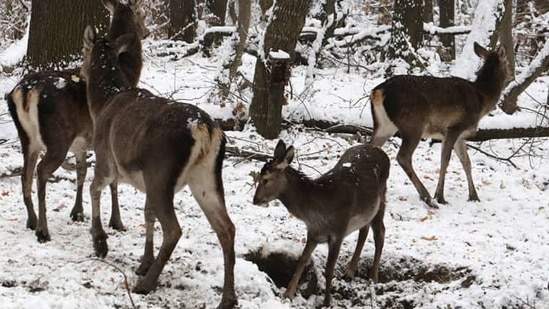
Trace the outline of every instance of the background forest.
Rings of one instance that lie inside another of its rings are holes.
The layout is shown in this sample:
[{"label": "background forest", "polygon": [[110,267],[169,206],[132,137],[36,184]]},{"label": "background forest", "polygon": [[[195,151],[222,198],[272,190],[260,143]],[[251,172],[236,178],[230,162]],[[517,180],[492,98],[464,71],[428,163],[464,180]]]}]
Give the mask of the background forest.
[{"label": "background forest", "polygon": [[[221,124],[229,139],[224,167],[224,179],[228,211],[237,228],[235,281],[240,308],[311,308],[322,303],[327,247],[317,247],[305,280],[293,301],[281,297],[307,237],[305,226],[276,201],[266,208],[251,205],[257,174],[272,152],[279,138],[296,147],[296,167],[314,179],[333,166],[344,151],[372,132],[369,93],[374,86],[397,74],[456,76],[473,81],[482,61],[473,53],[473,42],[489,48],[504,45],[512,73],[497,108],[480,122],[478,134],[467,142],[481,203],[466,202],[466,179],[459,162],[453,156],[446,179],[448,205],[433,210],[425,206],[395,158],[401,141],[397,136],[383,147],[391,159],[386,219],[387,232],[378,285],[370,282],[367,275],[373,254],[373,241],[370,236],[363,251],[358,277],[350,281],[341,278],[357,239],[356,233],[347,237],[340,254],[332,291],[333,308],[549,308],[549,272],[546,265],[549,254],[549,155],[547,109],[549,105],[549,2],[545,0],[376,0],[143,0],[149,36],[143,40],[144,65],[139,86],[158,95],[194,104],[205,110]],[[72,153],[50,179],[47,189],[48,219],[53,240],[43,244],[37,242],[34,233],[27,228],[20,179],[23,163],[18,137],[5,100],[0,96],[0,210],[0,303],[3,308],[214,308],[220,301],[224,263],[218,241],[188,189],[177,194],[175,204],[184,234],[161,276],[159,288],[148,296],[127,293],[139,278],[134,274],[144,243],[143,215],[144,195],[128,185],[119,186],[122,218],[128,231],[107,230],[111,249],[105,261],[94,259],[88,220],[73,223],[69,216],[76,186],[75,159]],[[81,65],[82,33],[88,23],[103,32],[109,24],[108,12],[98,0],[5,0],[0,3],[0,93],[8,93],[26,73],[47,69],[73,68]],[[430,192],[434,192],[440,166],[440,144],[437,140],[422,141],[415,152],[415,168]],[[87,187],[94,174],[90,167],[84,189],[84,213],[91,213]],[[92,167],[96,157],[90,151],[87,164]],[[108,194],[103,194],[103,205],[110,205]],[[104,219],[110,214],[109,206],[103,206]]]}]

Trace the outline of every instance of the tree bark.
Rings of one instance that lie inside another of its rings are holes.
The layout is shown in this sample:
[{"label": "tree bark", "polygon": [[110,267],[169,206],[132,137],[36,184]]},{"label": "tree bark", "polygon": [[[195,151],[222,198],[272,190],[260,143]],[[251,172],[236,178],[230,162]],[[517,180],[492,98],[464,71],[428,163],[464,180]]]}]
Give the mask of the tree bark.
[{"label": "tree bark", "polygon": [[423,16],[423,21],[426,23],[431,23],[434,21],[433,14],[433,0],[425,0]]},{"label": "tree bark", "polygon": [[[440,16],[440,26],[444,28],[450,27],[455,25],[454,21],[455,17],[455,0],[439,0]],[[440,34],[440,40],[445,50],[445,55],[451,60],[455,59],[455,36],[448,34]]]},{"label": "tree bark", "polygon": [[87,25],[90,25],[100,30],[104,34],[109,22],[109,14],[100,1],[94,0],[84,0],[80,1],[68,0],[47,1],[43,0],[33,0],[32,5],[27,54],[28,64],[34,69],[44,69],[48,68],[59,69],[65,66],[69,62],[81,57],[80,56],[82,47],[82,35]]},{"label": "tree bark", "polygon": [[197,24],[196,5],[196,0],[169,0],[169,13],[170,23],[168,27],[168,34],[171,39],[175,40],[184,41],[190,43],[194,41]]},{"label": "tree bark", "polygon": [[237,29],[238,41],[235,48],[235,56],[230,66],[230,70],[229,75],[232,80],[235,77],[238,69],[242,63],[242,56],[246,47],[247,36],[250,25],[251,15],[251,0],[238,0],[239,7],[238,10],[238,20]]},{"label": "tree bark", "polygon": [[[287,82],[289,71],[289,63],[277,63],[281,66],[274,67],[274,63],[266,63],[269,61],[268,57],[270,50],[278,50],[283,51],[290,55],[290,59],[294,58],[297,39],[303,27],[306,15],[310,6],[311,0],[304,0],[300,1],[290,0],[277,0],[273,9],[273,17],[265,32],[263,50],[263,55],[256,62],[252,102],[249,110],[252,121],[256,127],[258,133],[264,137],[272,139],[278,137],[281,130],[281,124],[282,118],[281,114],[282,106],[285,102],[284,93],[284,88]],[[277,69],[281,69],[285,72],[277,72]]]},{"label": "tree bark", "polygon": [[512,31],[513,29],[513,0],[504,0],[505,11],[501,20],[500,33],[500,37],[499,39],[501,44],[506,50],[507,59],[510,76],[512,79],[515,75],[515,55],[513,37]]},{"label": "tree bark", "polygon": [[[391,60],[403,59],[410,65],[415,66],[419,64],[414,56],[415,49],[419,48],[423,35],[423,19],[417,17],[423,15],[423,0],[395,0],[393,8],[393,17],[391,35],[388,50],[388,59]],[[409,50],[411,46],[413,50]]]},{"label": "tree bark", "polygon": [[208,23],[212,26],[220,26],[225,25],[225,17],[227,10],[227,0],[206,0],[205,7],[206,5],[206,11]]}]

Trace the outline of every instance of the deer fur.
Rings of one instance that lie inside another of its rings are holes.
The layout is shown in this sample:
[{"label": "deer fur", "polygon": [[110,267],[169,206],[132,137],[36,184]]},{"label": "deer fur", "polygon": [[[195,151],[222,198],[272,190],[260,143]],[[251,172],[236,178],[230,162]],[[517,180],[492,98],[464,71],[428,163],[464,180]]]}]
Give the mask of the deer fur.
[{"label": "deer fur", "polygon": [[[86,152],[91,146],[93,127],[86,100],[86,85],[80,74],[80,68],[60,71],[49,70],[27,74],[22,79],[7,96],[9,110],[17,129],[24,158],[24,166],[21,178],[24,201],[27,211],[27,227],[35,231],[38,241],[45,242],[51,239],[47,225],[46,212],[46,183],[55,170],[61,165],[69,151],[74,152],[76,159],[77,181],[76,199],[70,215],[73,221],[83,221],[82,190],[87,171]],[[141,7],[142,0],[129,1],[127,5],[114,0],[103,0],[104,6],[110,11],[112,18],[108,36],[113,39],[125,33],[137,33],[141,38],[149,34],[144,24],[144,14]],[[137,85],[142,67],[141,47],[137,46],[136,50],[126,53],[121,61],[122,68],[133,86]],[[112,206],[112,213],[109,225],[118,230],[125,229],[120,219],[116,183],[111,186]],[[37,220],[31,196],[33,175],[40,151],[46,151],[37,168],[37,182],[39,211]]]},{"label": "deer fur", "polygon": [[[202,209],[221,243],[225,264],[225,280],[220,308],[232,308],[237,302],[234,287],[234,267],[235,261],[234,242],[235,228],[226,210],[222,177],[222,166],[225,150],[225,136],[219,125],[206,113],[194,105],[178,102],[155,96],[146,90],[132,87],[121,70],[118,60],[123,53],[139,42],[133,34],[125,35],[113,41],[97,38],[89,26],[84,33],[84,62],[82,73],[87,81],[88,104],[95,125],[94,146],[96,156],[95,175],[89,190],[92,201],[92,234],[95,254],[103,258],[108,252],[107,237],[101,225],[100,212],[100,197],[102,189],[108,184],[118,181],[129,183],[146,194],[145,209],[146,237],[144,255],[137,272],[145,277],[132,289],[137,293],[148,293],[156,287],[160,273],[171,255],[182,233],[173,205],[174,194],[188,184],[195,199]],[[154,225],[156,218],[160,223],[163,233],[163,242],[155,260],[153,241]]]},{"label": "deer fur", "polygon": [[[436,203],[445,204],[444,191],[445,176],[453,147],[461,162],[467,178],[469,195],[469,201],[479,201],[471,173],[471,163],[468,155],[465,139],[475,134],[480,119],[495,107],[503,88],[508,75],[508,69],[505,53],[505,48],[501,47],[495,51],[488,51],[475,42],[474,47],[475,53],[484,60],[484,64],[477,73],[477,79],[473,82],[457,77],[437,78],[439,77],[406,75],[394,76],[371,90],[371,107],[374,123],[374,130],[371,140],[372,145],[381,146],[398,131],[403,141],[397,155],[397,160],[418,191],[420,199],[432,207],[437,207]],[[412,165],[412,156],[421,138],[433,138],[442,140],[441,161],[438,183],[433,201],[429,193],[416,174]]]},{"label": "deer fur", "polygon": [[330,291],[335,266],[343,239],[352,232],[359,230],[359,237],[355,251],[344,276],[352,278],[357,272],[360,255],[370,227],[374,232],[375,248],[374,260],[370,273],[370,278],[377,283],[380,257],[384,243],[385,227],[383,221],[385,206],[386,182],[389,175],[390,162],[388,156],[379,148],[365,143],[349,148],[332,169],[318,178],[313,180],[290,166],[294,155],[293,145],[287,148],[283,141],[279,141],[275,149],[273,160],[265,164],[261,170],[259,183],[253,201],[257,206],[278,198],[292,215],[303,221],[307,228],[307,241],[294,274],[284,294],[285,297],[294,298],[298,283],[304,269],[313,251],[319,243],[328,243],[329,251],[325,271],[326,282],[324,304],[329,307],[331,298]]}]

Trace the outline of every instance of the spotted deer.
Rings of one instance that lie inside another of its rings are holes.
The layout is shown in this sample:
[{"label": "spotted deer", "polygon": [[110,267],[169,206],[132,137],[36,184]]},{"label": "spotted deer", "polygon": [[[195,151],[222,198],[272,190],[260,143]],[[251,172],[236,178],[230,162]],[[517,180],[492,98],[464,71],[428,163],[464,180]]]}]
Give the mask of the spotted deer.
[{"label": "spotted deer", "polygon": [[[374,129],[370,143],[375,146],[381,146],[398,131],[402,140],[397,156],[397,160],[417,190],[421,200],[431,207],[437,207],[437,203],[445,205],[444,190],[445,177],[452,150],[454,149],[464,169],[468,183],[469,201],[480,201],[473,182],[470,159],[467,152],[466,138],[474,136],[480,119],[494,108],[499,98],[508,75],[508,69],[505,50],[502,46],[494,51],[489,51],[475,42],[473,51],[485,61],[477,74],[476,80],[472,82],[458,77],[438,77],[405,75],[395,76],[375,87],[371,92],[371,107],[374,123]],[[416,174],[412,165],[412,155],[421,139],[429,137],[442,140],[441,161],[438,183],[435,192],[434,201]]]},{"label": "spotted deer", "polygon": [[326,280],[324,305],[329,306],[331,301],[330,290],[335,266],[343,239],[352,232],[359,230],[359,235],[355,251],[345,273],[346,277],[352,278],[356,274],[361,253],[370,227],[374,230],[375,252],[370,277],[374,283],[378,281],[379,263],[384,243],[385,229],[383,220],[385,209],[386,182],[389,175],[390,163],[388,156],[379,148],[364,143],[348,149],[333,168],[318,178],[313,180],[290,166],[294,156],[294,146],[287,147],[281,139],[276,146],[273,159],[265,164],[260,173],[259,183],[252,202],[257,205],[267,203],[278,198],[292,215],[303,221],[307,228],[307,241],[294,274],[284,294],[288,298],[294,298],[303,271],[318,243],[328,243],[329,252],[325,269]]},{"label": "spotted deer", "polygon": [[[235,228],[226,210],[222,177],[222,166],[225,150],[225,136],[221,128],[206,112],[191,104],[177,102],[153,95],[149,91],[133,87],[121,70],[118,60],[123,53],[134,48],[133,44],[139,44],[138,38],[130,33],[113,41],[98,38],[89,26],[84,33],[84,41],[82,74],[87,82],[88,105],[95,126],[94,147],[96,158],[93,181],[90,186],[90,194],[92,201],[92,235],[95,254],[103,258],[108,252],[107,237],[102,227],[100,215],[100,194],[105,186],[118,181],[128,183],[146,194],[145,208],[144,212],[146,232],[144,255],[136,272],[145,277],[134,287],[133,292],[146,294],[155,288],[161,271],[170,257],[182,233],[174,208],[174,195],[188,184],[193,196],[203,211],[221,243],[225,265],[225,278],[220,308],[233,308],[237,302],[234,287],[234,269],[235,259],[234,242]],[[153,251],[154,225],[156,218],[160,223],[163,234],[163,242],[155,259]]]},{"label": "spotted deer", "polygon": [[[9,110],[17,129],[24,158],[23,172],[21,178],[24,201],[27,211],[27,228],[34,229],[39,242],[45,242],[51,239],[47,224],[46,213],[46,183],[55,170],[61,165],[69,151],[74,152],[76,160],[77,182],[76,199],[70,215],[73,221],[83,221],[82,191],[87,169],[86,152],[91,146],[93,126],[87,106],[85,82],[80,75],[80,68],[60,71],[47,70],[28,74],[21,80],[7,96]],[[144,23],[145,14],[142,9],[142,0],[130,0],[126,5],[116,0],[103,0],[104,6],[110,11],[112,18],[108,33],[109,38],[115,38],[127,33],[135,33],[144,38],[149,33]],[[137,85],[142,67],[141,47],[136,45],[136,49],[125,54],[121,60],[121,67],[133,86]],[[125,229],[120,218],[116,183],[111,184],[112,213],[109,225],[118,230]],[[46,152],[37,167],[38,213],[38,221],[35,213],[31,195],[34,170],[41,150]]]}]

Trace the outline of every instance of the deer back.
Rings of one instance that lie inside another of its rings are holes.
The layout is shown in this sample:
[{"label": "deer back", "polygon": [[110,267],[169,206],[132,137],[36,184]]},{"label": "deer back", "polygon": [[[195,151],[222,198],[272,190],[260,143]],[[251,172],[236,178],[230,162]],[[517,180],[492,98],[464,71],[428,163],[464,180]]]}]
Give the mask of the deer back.
[{"label": "deer back", "polygon": [[27,74],[7,96],[9,110],[18,131],[20,138],[26,140],[21,144],[27,147],[29,142],[35,142],[41,145],[37,148],[46,150],[47,145],[55,145],[57,140],[73,141],[79,135],[89,142],[91,138],[92,123],[87,109],[85,85],[79,74],[79,68],[74,70],[56,71],[51,70]]},{"label": "deer back", "polygon": [[121,71],[118,61],[120,54],[132,48],[139,40],[134,34],[127,34],[111,42],[106,39],[96,39],[92,30],[88,28],[85,35],[84,61],[83,72],[87,79],[88,99],[96,128],[94,142],[96,152],[112,158],[117,166],[121,181],[130,183],[140,190],[145,190],[144,174],[169,173],[177,192],[185,183],[185,175],[180,174],[204,160],[215,160],[224,141],[223,132],[217,123],[205,112],[193,105],[176,102],[162,97],[158,97],[143,89],[129,87],[130,83]]},{"label": "deer back", "polygon": [[442,138],[448,128],[453,128],[464,131],[466,135],[473,134],[480,119],[494,108],[503,88],[503,84],[507,77],[507,64],[505,58],[505,52],[500,49],[496,52],[489,52],[475,43],[475,52],[486,61],[477,73],[477,79],[473,82],[457,77],[442,77],[403,75],[395,76],[375,87],[372,91],[371,95],[374,126],[379,126],[379,122],[386,122],[385,115],[404,134],[420,131],[424,137]]}]

